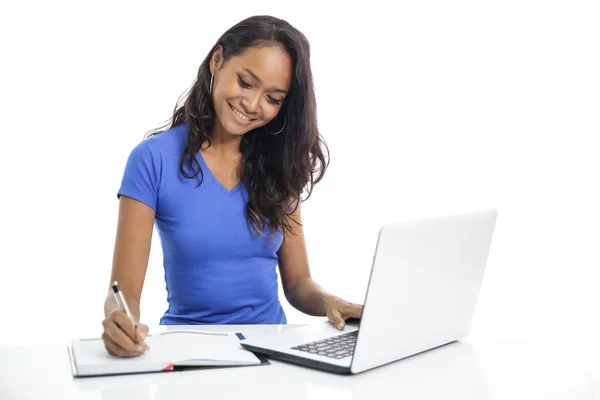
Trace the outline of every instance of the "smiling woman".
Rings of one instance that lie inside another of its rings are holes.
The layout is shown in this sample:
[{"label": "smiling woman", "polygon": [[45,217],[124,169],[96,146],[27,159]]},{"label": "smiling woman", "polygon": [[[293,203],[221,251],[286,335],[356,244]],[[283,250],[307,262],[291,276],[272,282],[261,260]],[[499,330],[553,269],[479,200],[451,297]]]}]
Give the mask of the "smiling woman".
[{"label": "smiling woman", "polygon": [[285,296],[293,307],[310,315],[325,316],[341,330],[349,317],[361,317],[362,306],[350,303],[323,290],[311,277],[302,226],[300,208],[303,192],[311,193],[314,184],[321,180],[327,166],[326,147],[317,128],[316,106],[310,63],[310,46],[304,35],[284,20],[269,16],[255,16],[243,20],[224,33],[209,51],[183,104],[178,104],[170,121],[163,127],[152,131],[129,154],[118,195],[120,201],[117,233],[110,282],[118,281],[132,318],[119,309],[109,286],[104,305],[105,314],[103,340],[108,353],[122,357],[138,356],[146,349],[143,345],[148,326],[140,323],[140,299],[148,262],[153,225],[157,227],[163,249],[168,308],[161,319],[161,324],[280,324],[288,322],[279,301],[276,270],[279,265]]},{"label": "smiling woman", "polygon": [[[291,79],[292,61],[286,50],[275,45],[267,47],[248,49],[243,56],[234,58],[220,70],[214,86],[213,103],[221,126],[226,132],[242,134],[265,125],[276,117],[287,94]],[[222,58],[222,48],[220,45],[214,53],[211,74],[215,71],[218,59]],[[227,108],[231,109],[234,113],[224,112]]]}]

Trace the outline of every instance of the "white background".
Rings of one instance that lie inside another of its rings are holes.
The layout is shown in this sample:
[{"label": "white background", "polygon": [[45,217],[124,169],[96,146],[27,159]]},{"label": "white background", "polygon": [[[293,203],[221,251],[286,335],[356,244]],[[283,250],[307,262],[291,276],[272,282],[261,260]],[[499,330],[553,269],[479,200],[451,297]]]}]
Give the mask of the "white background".
[{"label": "white background", "polygon": [[[170,117],[176,100],[193,82],[198,66],[220,34],[241,19],[254,14],[271,14],[284,18],[303,31],[311,42],[320,129],[332,152],[330,170],[303,207],[309,257],[314,278],[328,290],[353,301],[362,302],[379,225],[383,222],[496,207],[499,215],[472,333],[475,338],[592,338],[600,335],[600,221],[599,158],[600,96],[600,5],[591,1],[514,1],[490,2],[457,0],[390,3],[379,1],[364,2],[218,2],[21,2],[0,7],[2,143],[0,147],[1,196],[0,243],[0,344],[57,342],[100,333],[104,298],[109,282],[118,206],[116,194],[128,154],[148,130]],[[142,322],[155,326],[167,307],[160,244],[155,233],[142,301]],[[281,296],[290,324],[313,320],[292,309]]]}]

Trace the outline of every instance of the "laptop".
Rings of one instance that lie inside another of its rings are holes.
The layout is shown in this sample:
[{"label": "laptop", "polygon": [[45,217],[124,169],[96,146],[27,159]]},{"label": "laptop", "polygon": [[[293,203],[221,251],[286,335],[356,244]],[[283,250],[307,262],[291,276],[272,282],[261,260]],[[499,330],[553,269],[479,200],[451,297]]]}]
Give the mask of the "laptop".
[{"label": "laptop", "polygon": [[497,209],[479,211],[385,224],[380,228],[364,303],[361,321],[347,323],[344,331],[339,331],[328,320],[243,340],[239,343],[246,349],[279,360],[336,373],[356,374],[378,367],[451,343],[467,336],[470,330],[487,260],[497,216]]}]

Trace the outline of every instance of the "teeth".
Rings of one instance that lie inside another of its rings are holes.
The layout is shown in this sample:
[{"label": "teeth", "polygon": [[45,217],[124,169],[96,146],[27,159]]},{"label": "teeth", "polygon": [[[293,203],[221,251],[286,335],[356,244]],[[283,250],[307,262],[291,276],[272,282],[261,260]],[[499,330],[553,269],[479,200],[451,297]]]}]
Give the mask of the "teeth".
[{"label": "teeth", "polygon": [[248,117],[241,113],[241,112],[231,105],[230,106],[232,110],[233,110],[235,114],[244,120],[248,121],[252,119]]}]

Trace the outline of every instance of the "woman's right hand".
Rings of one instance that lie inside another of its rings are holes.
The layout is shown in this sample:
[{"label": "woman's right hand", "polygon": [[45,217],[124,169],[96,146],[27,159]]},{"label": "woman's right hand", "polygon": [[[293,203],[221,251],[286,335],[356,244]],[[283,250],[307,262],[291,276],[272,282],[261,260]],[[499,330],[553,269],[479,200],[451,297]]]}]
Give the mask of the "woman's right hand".
[{"label": "woman's right hand", "polygon": [[102,322],[104,329],[102,337],[105,347],[109,354],[118,357],[135,357],[139,356],[149,349],[145,342],[145,338],[149,331],[148,326],[140,323],[135,324],[128,316],[125,312],[117,310],[113,312],[106,318]]}]

